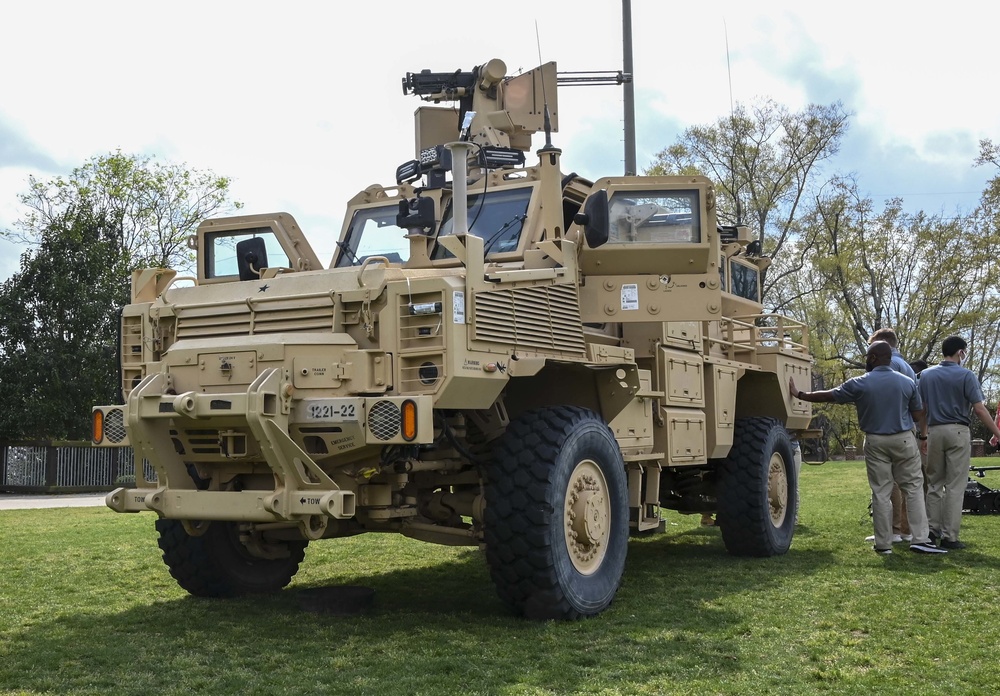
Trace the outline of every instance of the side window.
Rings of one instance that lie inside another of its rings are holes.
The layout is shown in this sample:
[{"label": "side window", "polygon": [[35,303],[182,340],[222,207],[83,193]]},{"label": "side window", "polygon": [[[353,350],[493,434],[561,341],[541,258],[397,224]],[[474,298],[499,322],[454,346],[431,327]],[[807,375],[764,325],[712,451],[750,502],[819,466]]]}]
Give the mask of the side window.
[{"label": "side window", "polygon": [[759,302],[759,272],[756,267],[747,265],[730,260],[730,292],[735,295],[755,302]]},{"label": "side window", "polygon": [[654,191],[627,191],[613,194],[609,202],[610,224],[609,243],[678,243],[695,244],[701,242],[699,193],[695,190]]},{"label": "side window", "polygon": [[205,260],[205,278],[238,277],[239,273],[236,257],[236,245],[243,240],[253,238],[264,238],[267,252],[267,266],[272,268],[279,267],[289,267],[290,263],[276,236],[270,227],[262,227],[205,234],[206,249]]},{"label": "side window", "polygon": [[723,292],[729,291],[726,282],[726,260],[725,256],[721,256],[719,265],[720,285]]}]

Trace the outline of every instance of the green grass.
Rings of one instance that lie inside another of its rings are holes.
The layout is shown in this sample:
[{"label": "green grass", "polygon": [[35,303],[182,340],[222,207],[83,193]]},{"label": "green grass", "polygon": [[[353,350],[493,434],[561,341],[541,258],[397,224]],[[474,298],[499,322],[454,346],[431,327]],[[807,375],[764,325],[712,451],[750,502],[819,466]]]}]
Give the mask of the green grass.
[{"label": "green grass", "polygon": [[[866,514],[869,495],[862,463],[836,462],[802,469],[800,523],[791,552],[775,559],[737,559],[726,554],[716,529],[699,527],[699,517],[668,514],[668,534],[632,540],[625,579],[613,606],[597,618],[573,623],[535,623],[511,617],[496,597],[481,553],[475,549],[438,547],[395,536],[371,535],[312,543],[301,570],[287,590],[274,596],[222,601],[191,598],[174,583],[158,555],[151,515],[119,515],[101,508],[0,511],[0,694],[553,694],[576,693],[613,694],[989,694],[1000,686],[1000,624],[994,612],[1000,584],[1000,516],[965,516],[962,537],[969,549],[939,557],[918,556],[899,546],[891,557],[878,557],[862,539],[871,531]],[[352,618],[309,613],[300,608],[296,590],[335,584],[362,584],[376,589],[374,611]],[[989,472],[983,483],[1000,488],[1000,472]]]}]

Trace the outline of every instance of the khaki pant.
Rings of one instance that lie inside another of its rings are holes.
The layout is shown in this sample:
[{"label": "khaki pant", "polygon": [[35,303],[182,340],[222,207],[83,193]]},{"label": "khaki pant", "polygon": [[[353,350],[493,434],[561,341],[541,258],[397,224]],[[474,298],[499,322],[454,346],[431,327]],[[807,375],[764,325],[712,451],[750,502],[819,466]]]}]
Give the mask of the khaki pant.
[{"label": "khaki pant", "polygon": [[893,533],[905,536],[911,534],[910,527],[907,518],[906,502],[897,483],[893,482],[891,494],[892,516],[892,525]]},{"label": "khaki pant", "polygon": [[967,426],[955,424],[929,426],[928,431],[928,452],[927,461],[928,477],[927,510],[930,529],[944,539],[955,541],[959,540],[959,533],[964,496],[968,481],[971,456],[970,430]]},{"label": "khaki pant", "polygon": [[866,434],[864,449],[867,473],[872,493],[873,521],[876,549],[887,549],[892,547],[892,514],[891,494],[894,481],[898,485],[906,502],[906,513],[913,544],[928,542],[928,524],[924,501],[921,463],[917,441],[911,430],[891,435]]}]

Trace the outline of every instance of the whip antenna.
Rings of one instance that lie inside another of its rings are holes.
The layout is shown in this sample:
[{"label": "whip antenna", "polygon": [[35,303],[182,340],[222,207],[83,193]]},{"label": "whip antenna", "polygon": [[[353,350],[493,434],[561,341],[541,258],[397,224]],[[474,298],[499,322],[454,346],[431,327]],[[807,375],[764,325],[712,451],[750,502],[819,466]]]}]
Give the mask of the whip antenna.
[{"label": "whip antenna", "polygon": [[[545,136],[545,145],[543,149],[552,149],[551,134],[551,127],[549,110],[545,86],[544,74],[540,72],[539,77],[541,81],[544,109],[544,116],[543,120]],[[542,57],[540,47],[540,40],[537,20],[535,20],[536,40],[536,44],[538,53],[539,69],[541,71],[542,61]]]},{"label": "whip antenna", "polygon": [[[731,67],[727,25],[724,18],[724,32],[726,52],[729,93],[731,117],[731,125],[735,137],[736,123],[733,98]],[[735,158],[735,148],[731,153],[730,167],[732,180],[732,190],[735,201],[736,213],[736,225],[740,225],[742,221],[741,203],[736,183]]]}]

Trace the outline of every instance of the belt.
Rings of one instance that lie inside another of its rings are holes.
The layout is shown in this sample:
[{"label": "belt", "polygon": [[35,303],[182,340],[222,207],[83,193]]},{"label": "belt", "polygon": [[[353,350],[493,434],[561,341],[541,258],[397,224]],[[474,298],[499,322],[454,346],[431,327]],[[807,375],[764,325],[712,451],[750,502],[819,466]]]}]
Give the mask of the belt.
[{"label": "belt", "polygon": [[939,426],[946,425],[958,425],[966,427],[969,427],[969,423],[965,422],[945,422],[943,423],[935,423],[929,424],[929,427]]}]

